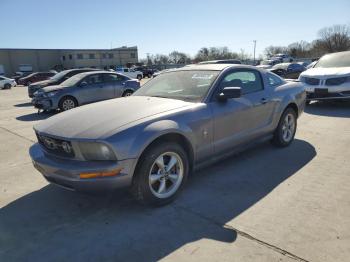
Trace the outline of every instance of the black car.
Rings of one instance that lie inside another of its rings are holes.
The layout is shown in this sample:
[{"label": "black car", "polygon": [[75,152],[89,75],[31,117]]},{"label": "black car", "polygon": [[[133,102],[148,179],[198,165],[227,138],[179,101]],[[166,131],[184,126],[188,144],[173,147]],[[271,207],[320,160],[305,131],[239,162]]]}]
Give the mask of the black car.
[{"label": "black car", "polygon": [[159,72],[158,71],[157,69],[141,66],[143,67],[135,67],[134,69],[138,71],[141,71],[143,74],[144,79],[146,77],[151,78],[155,72]]},{"label": "black car", "polygon": [[297,79],[302,72],[306,70],[307,69],[303,66],[297,63],[280,63],[275,65],[268,71],[270,71],[284,78],[293,79]]},{"label": "black car", "polygon": [[89,68],[82,68],[80,69],[75,69],[65,70],[58,73],[49,79],[43,81],[37,82],[28,86],[28,94],[30,98],[32,98],[34,93],[38,90],[47,86],[58,85],[69,78],[77,74],[92,71],[96,71],[99,69]]}]

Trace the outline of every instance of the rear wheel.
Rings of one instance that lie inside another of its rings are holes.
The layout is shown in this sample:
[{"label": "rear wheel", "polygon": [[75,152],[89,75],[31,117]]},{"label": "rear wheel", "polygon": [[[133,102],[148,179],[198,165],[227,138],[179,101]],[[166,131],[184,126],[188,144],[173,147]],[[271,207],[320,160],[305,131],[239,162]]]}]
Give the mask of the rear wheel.
[{"label": "rear wheel", "polygon": [[68,96],[66,96],[61,99],[59,103],[59,107],[61,111],[66,111],[74,108],[78,106],[78,104],[75,98]]},{"label": "rear wheel", "polygon": [[124,91],[124,93],[122,94],[122,98],[123,97],[131,96],[133,93],[133,91],[132,90],[128,90]]},{"label": "rear wheel", "polygon": [[157,206],[167,204],[174,200],[184,185],[188,175],[189,169],[189,161],[186,153],[182,147],[175,143],[167,142],[152,146],[149,150],[147,150],[140,159],[136,170],[134,176],[133,184],[131,188],[131,192],[138,201],[144,204]]},{"label": "rear wheel", "polygon": [[148,78],[151,78],[152,76],[152,74],[150,73],[148,73]]},{"label": "rear wheel", "polygon": [[297,119],[295,110],[294,110],[290,107],[286,109],[282,115],[277,128],[276,128],[272,142],[277,146],[281,147],[285,147],[291,144],[294,139],[295,134],[297,126]]}]

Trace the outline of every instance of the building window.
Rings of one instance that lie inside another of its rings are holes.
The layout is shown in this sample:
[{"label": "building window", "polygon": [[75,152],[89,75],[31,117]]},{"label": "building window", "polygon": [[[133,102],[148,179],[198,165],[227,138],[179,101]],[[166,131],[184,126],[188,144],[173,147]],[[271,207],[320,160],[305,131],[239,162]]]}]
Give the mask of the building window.
[{"label": "building window", "polygon": [[83,59],[83,54],[77,54],[77,59]]},{"label": "building window", "polygon": [[89,59],[95,59],[95,54],[89,54]]},{"label": "building window", "polygon": [[65,56],[62,56],[62,60],[65,61]]},{"label": "building window", "polygon": [[108,55],[109,59],[110,59],[114,58],[114,54],[110,53]]},{"label": "building window", "polygon": [[69,60],[72,60],[72,54],[69,54]]},{"label": "building window", "polygon": [[130,57],[132,58],[136,58],[136,54],[134,53],[130,53]]},{"label": "building window", "polygon": [[106,59],[107,58],[107,54],[105,53],[103,53],[102,56],[103,59]]}]

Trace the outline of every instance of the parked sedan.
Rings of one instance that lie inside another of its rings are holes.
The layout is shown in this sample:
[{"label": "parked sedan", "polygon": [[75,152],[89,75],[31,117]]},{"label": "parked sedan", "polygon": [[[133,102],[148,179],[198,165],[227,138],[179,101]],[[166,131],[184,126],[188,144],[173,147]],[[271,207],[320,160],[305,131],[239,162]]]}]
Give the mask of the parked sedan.
[{"label": "parked sedan", "polygon": [[58,85],[73,76],[80,73],[94,71],[98,71],[98,69],[88,68],[82,68],[78,69],[73,69],[61,71],[61,72],[56,74],[52,77],[50,79],[34,83],[35,84],[30,84],[28,87],[28,94],[30,98],[32,98],[34,93],[38,90],[47,86]]},{"label": "parked sedan", "polygon": [[325,55],[319,59],[317,63],[311,68],[307,70],[300,75],[299,80],[305,84],[307,93],[307,99],[308,103],[313,100],[341,100],[350,99],[350,51],[346,51],[344,52],[339,52]]},{"label": "parked sedan", "polygon": [[280,63],[275,65],[268,71],[270,71],[284,78],[293,79],[298,79],[299,75],[304,71],[307,69],[303,66],[297,63]]},{"label": "parked sedan", "polygon": [[46,110],[55,110],[59,108],[62,111],[66,111],[78,106],[85,104],[118,97],[131,95],[136,90],[139,88],[140,84],[138,80],[133,80],[126,76],[120,74],[103,71],[80,73],[70,78],[59,85],[45,87],[35,92],[32,101],[33,104],[36,108]]},{"label": "parked sedan", "polygon": [[17,82],[19,85],[23,85],[26,86],[31,84],[37,82],[49,79],[50,78],[56,74],[52,72],[37,72],[21,78],[17,80]]},{"label": "parked sedan", "polygon": [[30,155],[35,166],[49,182],[73,190],[91,191],[130,187],[134,196],[143,203],[157,205],[168,203],[175,198],[183,187],[190,172],[239,150],[242,146],[262,140],[271,139],[276,146],[285,147],[292,143],[296,130],[298,117],[303,112],[306,96],[303,86],[300,82],[287,82],[274,74],[252,66],[216,64],[188,66],[163,73],[147,83],[130,97],[106,101],[78,108],[56,115],[37,124],[34,128],[39,142],[30,148]]},{"label": "parked sedan", "polygon": [[13,79],[2,76],[0,76],[0,89],[10,89],[14,86],[16,86],[16,81]]},{"label": "parked sedan", "polygon": [[259,68],[265,69],[269,69],[271,68],[276,64],[279,62],[275,60],[271,60],[271,59],[269,60],[265,60],[261,61],[259,65],[256,66]]}]

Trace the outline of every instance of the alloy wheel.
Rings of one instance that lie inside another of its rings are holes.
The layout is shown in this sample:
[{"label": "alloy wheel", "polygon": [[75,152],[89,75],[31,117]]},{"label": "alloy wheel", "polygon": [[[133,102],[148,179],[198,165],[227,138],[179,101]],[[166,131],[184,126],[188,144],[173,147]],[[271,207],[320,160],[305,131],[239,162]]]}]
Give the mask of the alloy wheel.
[{"label": "alloy wheel", "polygon": [[62,104],[62,107],[64,111],[66,111],[74,108],[75,106],[75,102],[71,99],[65,99]]},{"label": "alloy wheel", "polygon": [[149,184],[151,191],[153,195],[159,198],[167,198],[175,194],[180,186],[183,179],[184,173],[184,165],[182,160],[180,156],[174,152],[167,152],[160,155],[154,162],[151,167],[149,175]]},{"label": "alloy wheel", "polygon": [[295,119],[293,114],[290,113],[286,115],[282,126],[282,137],[285,142],[289,142],[293,137],[295,130]]}]

